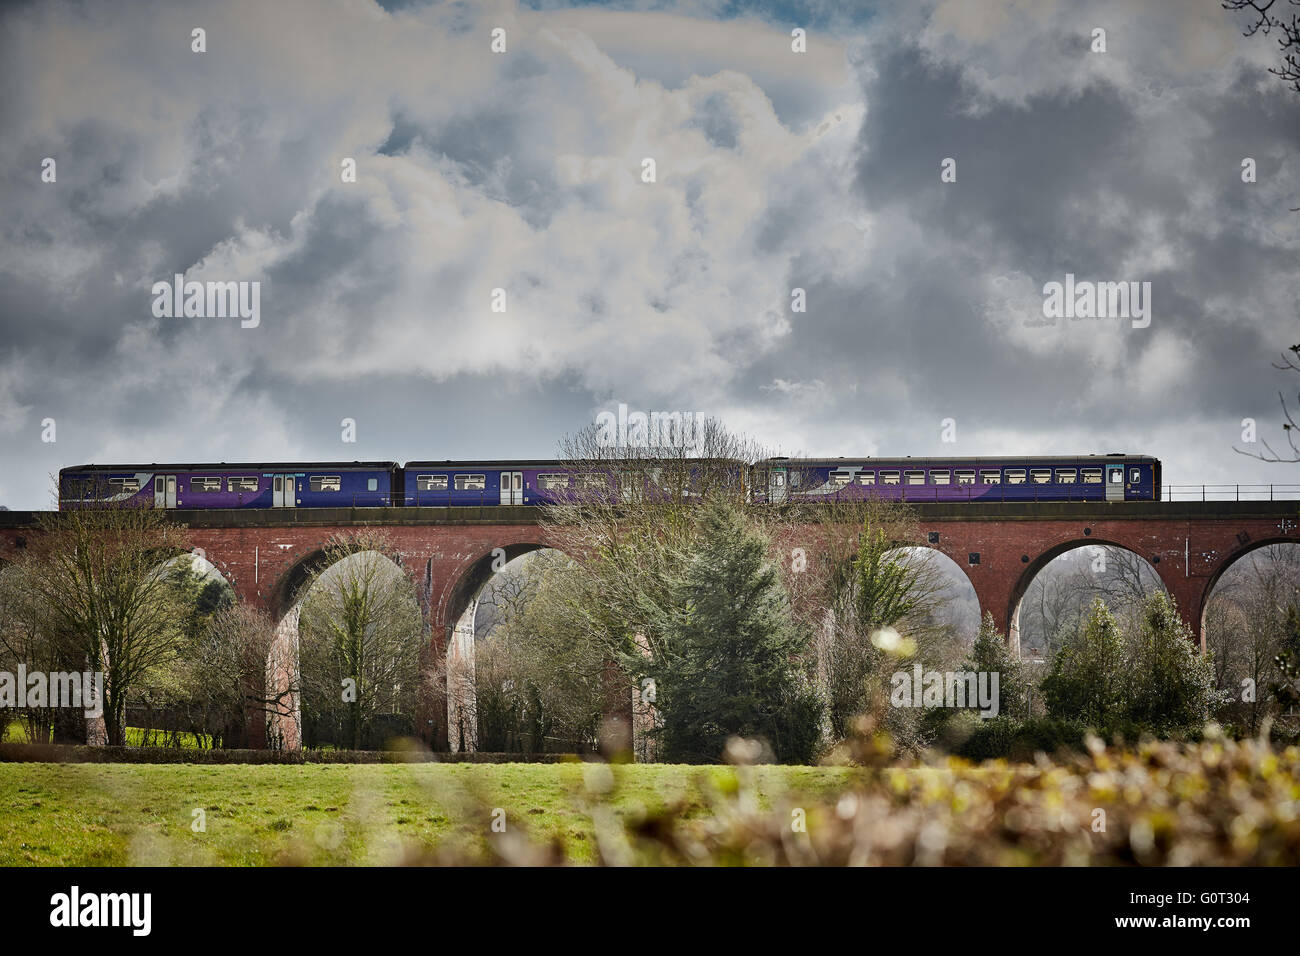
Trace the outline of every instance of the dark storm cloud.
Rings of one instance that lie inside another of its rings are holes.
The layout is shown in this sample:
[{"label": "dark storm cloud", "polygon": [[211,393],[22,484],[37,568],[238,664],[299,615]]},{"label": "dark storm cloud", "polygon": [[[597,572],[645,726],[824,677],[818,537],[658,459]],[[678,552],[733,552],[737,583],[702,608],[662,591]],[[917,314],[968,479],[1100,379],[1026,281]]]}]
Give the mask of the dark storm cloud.
[{"label": "dark storm cloud", "polygon": [[[1241,417],[1276,418],[1269,361],[1296,326],[1299,185],[1300,99],[1264,75],[1264,63],[1225,14],[1167,18],[1172,6],[1089,2],[1079,13],[941,1],[876,7],[851,23],[830,4],[630,3],[624,11],[475,4],[352,5],[324,16],[315,5],[238,3],[204,9],[209,53],[189,53],[192,11],[172,5],[27,5],[2,15],[0,124],[0,503],[42,505],[49,473],[87,460],[384,459],[551,456],[559,438],[615,405],[710,412],[774,447],[820,454],[1141,450],[1165,457],[1169,480],[1286,480],[1231,454]],[[1081,278],[1151,280],[1156,305],[1151,328],[1042,326],[1042,285],[1071,271]],[[153,317],[151,284],[180,272],[194,279],[261,281],[262,324]],[[1109,25],[1112,53],[1089,55],[1087,21]],[[509,31],[510,54],[490,54],[486,31],[501,22]],[[58,186],[38,183],[42,157],[58,158]],[[809,53],[790,52],[790,28],[809,26]],[[939,445],[942,418],[957,418],[959,445]],[[1241,184],[1241,157],[1258,160],[1259,183]],[[957,159],[958,183],[939,183],[939,162]],[[358,183],[339,183],[343,158],[357,160]],[[510,294],[507,314],[487,309],[496,287]],[[341,419],[357,420],[358,443],[340,442]],[[39,441],[44,418],[58,420],[58,443]],[[791,288],[807,291],[808,312],[791,312]],[[641,182],[643,158],[657,160],[657,183]]]},{"label": "dark storm cloud", "polygon": [[[1023,448],[1061,447],[1088,434],[1086,452],[1111,450],[1110,440],[1131,448],[1140,435],[1147,449],[1204,474],[1204,445],[1191,452],[1187,420],[1218,420],[1218,441],[1210,456],[1216,466],[1242,469],[1229,450],[1243,416],[1268,414],[1269,391],[1259,388],[1271,359],[1285,343],[1278,330],[1296,319],[1295,217],[1279,200],[1281,190],[1244,185],[1240,178],[1242,156],[1257,158],[1262,182],[1300,151],[1300,100],[1260,86],[1241,63],[1222,94],[1165,92],[1167,116],[1153,126],[1150,99],[1103,77],[1081,88],[1052,88],[1014,100],[981,99],[958,65],[937,61],[911,41],[872,44],[862,87],[868,111],[859,136],[854,191],[879,224],[899,224],[900,240],[879,242],[883,257],[853,276],[811,282],[808,315],[796,317],[789,342],[750,367],[744,379],[752,387],[771,380],[818,381],[828,420],[866,419],[884,451],[951,451],[937,445],[940,416],[955,416],[970,434],[1017,433]],[[1096,322],[1085,341],[1061,328],[1029,328],[1041,320],[1041,285],[1068,272],[1086,280],[1151,280],[1156,306],[1153,328],[1141,331]],[[986,309],[990,276],[1020,276],[1022,314],[992,322]],[[1157,391],[1141,393],[1159,366],[1183,355],[1191,359]],[[958,183],[940,184],[940,161],[956,158]],[[1058,54],[1078,58],[1080,46],[1071,40]],[[894,379],[892,387],[873,391],[873,382]]]}]

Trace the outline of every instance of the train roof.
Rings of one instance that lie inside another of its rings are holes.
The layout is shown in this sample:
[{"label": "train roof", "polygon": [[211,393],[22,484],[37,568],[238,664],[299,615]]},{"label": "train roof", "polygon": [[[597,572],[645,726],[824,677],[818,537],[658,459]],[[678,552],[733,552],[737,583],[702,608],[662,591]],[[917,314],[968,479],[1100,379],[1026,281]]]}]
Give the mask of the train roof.
[{"label": "train roof", "polygon": [[[1103,455],[1004,456],[844,457],[800,458],[772,457],[755,462],[758,466],[924,464],[1030,463],[1068,461],[1105,463],[1122,460],[1158,463],[1152,456],[1111,453]],[[270,472],[281,470],[390,470],[404,466],[394,461],[314,462],[101,463],[72,466],[61,469],[61,474],[115,471],[247,471]],[[716,460],[695,458],[687,459],[630,458],[626,459],[598,459],[573,461],[525,459],[447,460],[407,461],[405,468],[471,468],[492,469],[598,467],[617,467],[666,463],[683,464]]]},{"label": "train roof", "polygon": [[[550,469],[611,467],[616,468],[639,465],[680,464],[690,464],[698,462],[714,462],[718,459],[682,458],[647,458],[567,460],[499,460],[457,460],[411,461],[406,463],[405,468],[480,468],[484,469],[499,468],[546,468]],[[736,464],[745,464],[738,460],[732,460]]]},{"label": "train roof", "polygon": [[518,460],[493,459],[489,460],[439,460],[407,461],[405,468],[455,468],[459,467],[480,468],[556,468],[563,467],[566,463],[561,461],[528,459]]},{"label": "train roof", "polygon": [[228,471],[232,470],[247,471],[267,471],[301,469],[390,469],[398,466],[396,462],[299,462],[211,463],[90,464],[61,468],[61,473],[113,471]]},{"label": "train roof", "polygon": [[1105,463],[1113,463],[1117,460],[1138,461],[1155,463],[1159,460],[1150,456],[1112,453],[1105,455],[1082,455],[1010,456],[988,455],[984,456],[868,457],[802,458],[774,457],[758,461],[757,465],[882,464],[887,464],[968,463],[972,464],[987,463],[1025,463],[1068,461],[1079,461]]}]

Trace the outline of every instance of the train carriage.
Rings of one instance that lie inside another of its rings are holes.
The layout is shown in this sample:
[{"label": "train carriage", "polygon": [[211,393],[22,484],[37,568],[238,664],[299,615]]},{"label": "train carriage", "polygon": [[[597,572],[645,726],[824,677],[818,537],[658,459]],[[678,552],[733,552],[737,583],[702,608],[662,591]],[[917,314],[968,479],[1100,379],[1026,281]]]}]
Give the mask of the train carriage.
[{"label": "train carriage", "polygon": [[316,463],[237,464],[233,463],[88,465],[66,468],[60,471],[60,507],[75,506],[77,502],[110,501],[162,508],[195,509],[258,509],[304,507],[378,507],[391,505],[396,462]]},{"label": "train carriage", "polygon": [[[525,460],[492,460],[488,461],[435,461],[409,462],[404,466],[403,504],[417,506],[543,505],[606,496],[613,500],[670,494],[663,486],[671,481],[655,463],[635,460],[622,463],[615,461],[569,462]],[[697,478],[700,466],[690,459],[678,462],[688,483]],[[740,481],[744,470],[743,462],[729,464],[728,472],[732,480]]]},{"label": "train carriage", "polygon": [[[404,505],[427,507],[513,505],[535,505],[549,503],[560,489],[572,486],[572,474],[557,462],[518,460],[472,461],[447,461],[409,461],[404,468]],[[605,487],[610,486],[606,477]]]},{"label": "train carriage", "polygon": [[753,499],[757,504],[876,497],[914,501],[962,502],[975,501],[1106,501],[1159,500],[1161,472],[1159,460],[1146,456],[1114,454],[1102,456],[1060,457],[995,457],[816,459],[768,458],[752,468]]}]

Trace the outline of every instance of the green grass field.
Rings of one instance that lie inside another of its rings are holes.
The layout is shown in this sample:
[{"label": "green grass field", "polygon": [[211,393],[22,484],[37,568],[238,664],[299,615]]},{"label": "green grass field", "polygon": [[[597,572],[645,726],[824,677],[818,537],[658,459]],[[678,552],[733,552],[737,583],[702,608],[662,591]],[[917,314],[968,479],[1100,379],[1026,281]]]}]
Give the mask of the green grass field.
[{"label": "green grass field", "polygon": [[[681,800],[686,815],[702,812],[704,787],[734,788],[736,776],[732,768],[661,765],[499,764],[309,765],[165,765],[0,763],[0,865],[145,865],[390,864],[409,854],[482,846],[491,831],[493,809],[501,808],[507,828],[525,828],[533,838],[559,838],[570,861],[592,861],[594,824],[584,805],[587,789],[613,777],[614,788],[607,804],[618,815],[634,815]],[[755,769],[760,805],[788,793],[825,794],[841,788],[850,771],[838,768],[768,767]],[[203,810],[205,831],[194,832],[195,810]]]}]

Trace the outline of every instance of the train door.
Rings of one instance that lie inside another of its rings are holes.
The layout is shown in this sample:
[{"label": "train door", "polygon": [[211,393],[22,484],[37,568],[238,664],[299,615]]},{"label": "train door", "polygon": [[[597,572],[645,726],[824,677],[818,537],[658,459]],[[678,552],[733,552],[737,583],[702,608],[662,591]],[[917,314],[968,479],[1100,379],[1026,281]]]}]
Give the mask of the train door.
[{"label": "train door", "polygon": [[522,471],[500,472],[500,504],[505,505],[523,505],[523,482]]},{"label": "train door", "polygon": [[786,501],[787,492],[787,473],[784,467],[768,469],[768,500],[773,503]]},{"label": "train door", "polygon": [[177,504],[177,475],[155,475],[154,480],[154,508],[175,508]]},{"label": "train door", "polygon": [[272,507],[296,507],[296,481],[294,475],[272,475],[272,482],[273,498]]},{"label": "train door", "polygon": [[1105,469],[1105,500],[1110,501],[1125,501],[1124,472],[1124,464],[1106,464]]}]

